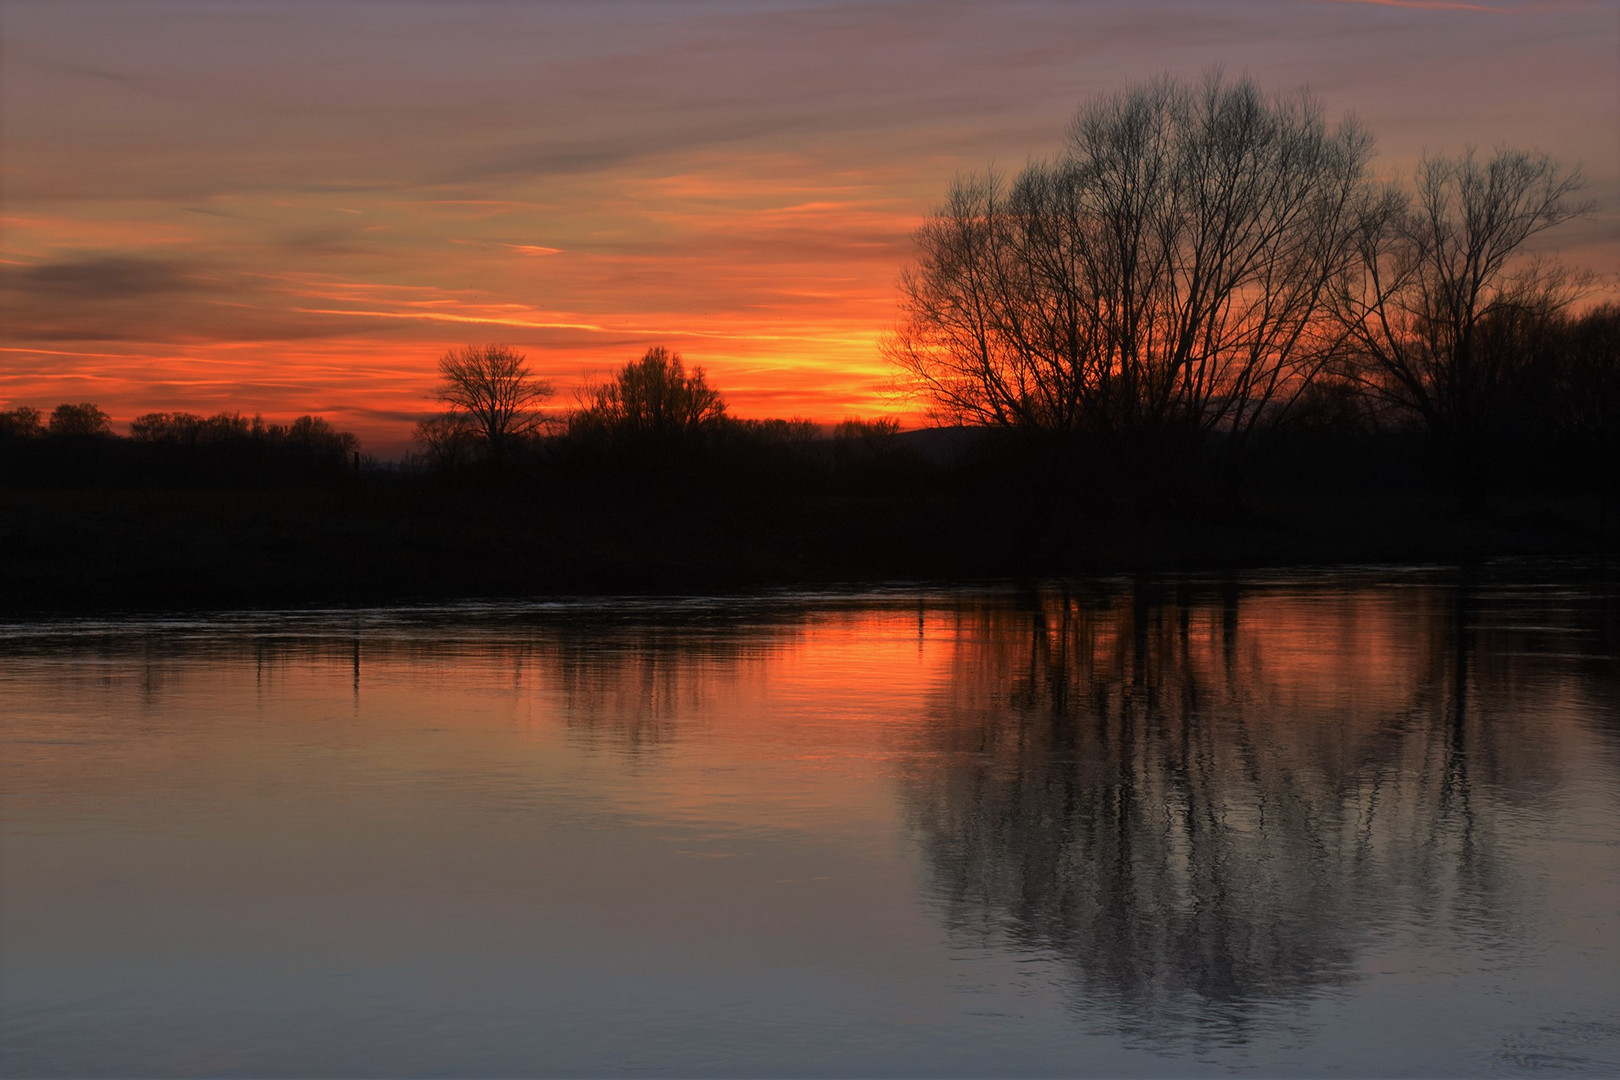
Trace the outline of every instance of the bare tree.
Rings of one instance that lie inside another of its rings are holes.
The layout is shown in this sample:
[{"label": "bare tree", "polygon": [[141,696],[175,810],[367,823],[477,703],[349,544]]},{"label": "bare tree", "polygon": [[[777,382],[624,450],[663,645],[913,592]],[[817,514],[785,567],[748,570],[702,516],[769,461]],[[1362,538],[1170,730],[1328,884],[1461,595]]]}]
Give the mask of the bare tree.
[{"label": "bare tree", "polygon": [[1511,383],[1518,350],[1491,347],[1493,343],[1514,338],[1506,324],[1555,316],[1586,288],[1592,276],[1521,252],[1527,240],[1591,209],[1575,197],[1582,186],[1578,170],[1565,169],[1544,155],[1505,150],[1482,162],[1471,149],[1457,157],[1426,157],[1417,168],[1414,196],[1386,195],[1379,213],[1368,217],[1358,239],[1358,257],[1336,296],[1337,311],[1348,336],[1344,371],[1374,398],[1419,420],[1433,433],[1451,440],[1469,457]]},{"label": "bare tree", "polygon": [[1090,102],[1074,118],[1065,152],[1054,161],[1031,164],[1009,185],[993,173],[957,180],[944,205],[916,232],[917,260],[901,278],[902,324],[885,351],[942,421],[1022,428],[1119,440],[1196,443],[1213,430],[1226,431],[1233,446],[1295,396],[1328,350],[1317,334],[1324,295],[1347,261],[1365,201],[1364,175],[1372,141],[1351,121],[1330,130],[1310,96],[1267,97],[1248,79],[1228,83],[1216,72],[1192,87],[1167,79]]},{"label": "bare tree", "polygon": [[478,437],[494,461],[500,462],[514,439],[537,430],[545,420],[537,407],[554,393],[550,382],[535,377],[527,366],[524,355],[503,344],[454,348],[438,360],[441,380],[437,399],[469,417]]},{"label": "bare tree", "polygon": [[583,396],[582,407],[574,421],[581,427],[605,430],[621,437],[667,437],[693,433],[715,425],[725,416],[726,404],[720,392],[709,385],[702,367],[687,370],[679,356],[661,345],[649,349],[640,359],[624,365],[610,381],[589,388]]},{"label": "bare tree", "polygon": [[465,465],[473,453],[477,435],[468,415],[457,411],[419,421],[415,428],[414,439],[424,450],[420,461],[430,467],[442,471],[452,471]]}]

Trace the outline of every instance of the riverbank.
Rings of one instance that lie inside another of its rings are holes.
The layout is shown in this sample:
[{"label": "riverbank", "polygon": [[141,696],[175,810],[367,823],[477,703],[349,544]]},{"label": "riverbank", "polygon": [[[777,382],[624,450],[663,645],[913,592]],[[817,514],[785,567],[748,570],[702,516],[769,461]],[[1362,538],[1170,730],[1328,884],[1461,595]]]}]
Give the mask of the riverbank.
[{"label": "riverbank", "polygon": [[1062,520],[988,512],[948,496],[782,498],[760,503],[721,498],[556,504],[534,495],[359,484],[327,490],[188,491],[134,490],[0,491],[0,612],[19,614],[375,603],[532,596],[720,592],[895,580],[952,581],[1097,572],[1165,572],[1352,563],[1465,563],[1504,556],[1589,556],[1620,551],[1620,512],[1597,496],[1516,494],[1493,497],[1470,513],[1460,513],[1455,500],[1431,493],[1361,494],[1251,493],[1238,509],[1141,521],[1075,516]]}]

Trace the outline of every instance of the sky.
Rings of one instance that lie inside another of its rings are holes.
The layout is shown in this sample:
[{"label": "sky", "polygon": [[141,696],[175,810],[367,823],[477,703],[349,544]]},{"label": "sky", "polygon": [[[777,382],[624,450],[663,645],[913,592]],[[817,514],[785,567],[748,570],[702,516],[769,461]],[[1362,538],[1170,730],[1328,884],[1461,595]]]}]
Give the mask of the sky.
[{"label": "sky", "polygon": [[405,450],[414,421],[435,412],[436,359],[459,344],[508,343],[556,387],[559,410],[585,385],[661,343],[704,369],[738,416],[837,419],[897,413],[910,426],[922,409],[897,397],[877,343],[897,322],[897,278],[913,251],[910,235],[959,173],[1018,167],[1060,150],[1067,121],[1085,101],[1167,73],[1194,80],[1215,66],[1280,93],[1308,87],[1332,119],[1353,114],[1377,137],[1379,175],[1406,178],[1422,154],[1505,147],[1542,151],[1581,170],[1596,211],[1539,239],[1542,249],[1613,279],[1620,270],[1620,5],[1610,0],[1245,0],[964,3],[951,0],[554,2],[6,0],[0,14],[0,408],[95,401],[120,425],[145,411],[235,411],[276,420],[321,414],[383,457]]}]

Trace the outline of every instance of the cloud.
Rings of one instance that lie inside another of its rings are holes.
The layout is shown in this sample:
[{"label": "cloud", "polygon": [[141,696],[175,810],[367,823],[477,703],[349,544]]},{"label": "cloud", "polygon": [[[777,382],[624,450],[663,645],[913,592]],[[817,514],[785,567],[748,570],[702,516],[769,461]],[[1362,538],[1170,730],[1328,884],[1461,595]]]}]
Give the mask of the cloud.
[{"label": "cloud", "polygon": [[292,341],[384,331],[387,323],[298,310],[288,289],[240,272],[228,263],[135,256],[121,253],[84,253],[69,258],[0,265],[0,312],[7,344],[92,342],[172,344],[182,342]]},{"label": "cloud", "polygon": [[0,289],[30,297],[46,297],[69,302],[92,302],[148,298],[165,295],[211,291],[218,287],[206,278],[194,263],[124,255],[91,255],[77,258],[0,268]]}]

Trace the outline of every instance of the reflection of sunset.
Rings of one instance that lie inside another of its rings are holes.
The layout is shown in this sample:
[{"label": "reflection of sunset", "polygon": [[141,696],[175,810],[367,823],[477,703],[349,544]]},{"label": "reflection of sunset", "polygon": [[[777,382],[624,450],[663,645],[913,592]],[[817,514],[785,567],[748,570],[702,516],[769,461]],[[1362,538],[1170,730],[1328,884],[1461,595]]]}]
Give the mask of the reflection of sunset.
[{"label": "reflection of sunset", "polygon": [[[1078,583],[1017,590],[311,612],[20,624],[0,636],[0,754],[7,766],[1,915],[8,937],[5,1017],[50,1014],[56,1027],[10,1022],[0,1049],[8,1064],[74,1060],[87,1022],[43,996],[79,970],[95,1024],[150,1042],[155,1007],[206,1018],[206,1039],[283,1051],[288,1000],[332,1022],[391,1072],[422,1067],[421,1047],[395,1052],[402,1028],[477,1030],[467,1042],[519,1048],[501,1073],[590,1072],[605,1051],[664,1023],[681,1037],[646,1044],[659,1062],[703,1032],[688,1073],[778,1024],[814,1033],[863,1024],[917,1056],[953,1036],[981,1074],[1030,1060],[1059,1075],[1079,1040],[1237,1067],[1279,1053],[1344,1063],[1339,1033],[1364,1031],[1357,1008],[1477,1015],[1480,1029],[1602,1010],[1611,999],[1616,774],[1611,597],[1467,585],[1429,573],[1396,585],[1353,574],[1330,583]],[[1376,1076],[1429,1046],[1371,1041],[1347,1069]],[[577,1030],[599,1037],[577,1067],[535,1068]],[[262,1057],[239,1071],[282,1075],[287,1058]],[[183,1050],[152,1074],[198,1071]],[[418,1012],[375,1006],[419,991]],[[1466,1031],[1448,1052],[1483,1054]],[[739,1075],[781,1071],[738,1057]]]},{"label": "reflection of sunset", "polygon": [[[1087,999],[1118,1002],[1124,1030],[1172,1042],[1203,1038],[1176,1014],[1192,1001],[1219,1002],[1236,1037],[1266,1003],[1352,982],[1368,928],[1415,917],[1436,937],[1489,934],[1514,948],[1536,878],[1496,854],[1529,838],[1525,816],[1554,811],[1548,797],[1589,752],[1612,767],[1615,747],[1600,737],[1579,697],[1613,681],[1584,679],[1568,657],[1547,654],[1546,627],[1503,605],[1446,588],[1164,591],[1144,588],[1076,595],[1054,588],[1020,609],[990,605],[965,617],[979,646],[960,650],[952,676],[931,693],[908,792],[950,921],[967,940],[1038,942],[1067,958]],[[1589,624],[1580,638],[1590,646],[1600,635]]]},{"label": "reflection of sunset", "polygon": [[908,235],[958,171],[1016,165],[1052,151],[1079,100],[1167,68],[1185,76],[1219,64],[1276,88],[1317,86],[1331,115],[1356,112],[1381,140],[1380,171],[1399,176],[1421,151],[1505,144],[1533,146],[1585,167],[1601,216],[1559,238],[1572,261],[1602,270],[1616,261],[1613,204],[1620,168],[1613,142],[1590,135],[1613,128],[1612,18],[1604,5],[1228,4],[1195,20],[1160,17],[1123,3],[1022,5],[1015,14],[954,4],[921,21],[905,5],[684,7],[580,9],[502,7],[333,5],[318,16],[274,5],[208,10],[150,2],[87,6],[69,2],[8,9],[0,120],[6,150],[0,408],[93,399],[122,423],[149,409],[323,414],[382,454],[397,452],[416,419],[433,410],[434,359],[451,345],[502,341],[525,351],[566,408],[575,387],[661,343],[706,368],[740,417],[805,416],[824,422],[891,411],[917,422],[915,403],[894,401],[876,343],[895,321],[895,279],[911,251]]},{"label": "reflection of sunset", "polygon": [[[698,623],[629,620],[402,634],[356,626],[351,635],[227,636],[215,642],[177,640],[155,651],[139,638],[110,642],[101,667],[63,666],[49,677],[92,697],[139,691],[151,716],[216,705],[221,718],[255,740],[264,698],[345,703],[338,718],[330,706],[277,724],[340,722],[372,761],[417,755],[419,733],[455,731],[477,739],[522,737],[655,760],[705,742],[707,755],[772,751],[808,761],[825,747],[887,761],[915,753],[919,739],[948,754],[986,755],[1001,768],[1045,758],[1051,749],[1019,726],[1031,717],[1064,714],[1114,730],[1128,718],[1207,716],[1243,726],[1243,739],[1205,739],[1224,776],[1254,776],[1244,747],[1264,747],[1269,760],[1297,776],[1326,776],[1384,761],[1386,752],[1428,754],[1422,734],[1461,722],[1482,744],[1474,765],[1514,786],[1544,787],[1552,747],[1575,737],[1595,690],[1522,634],[1489,630],[1490,613],[1459,613],[1449,590],[1424,587],[1394,591],[1355,587],[1307,592],[1258,588],[1185,594],[1046,590],[1037,597],[907,601]],[[771,800],[779,775],[746,772],[725,778],[726,796]],[[1458,669],[1458,633],[1488,640],[1498,656],[1488,670]],[[714,778],[690,778],[696,788],[662,788],[671,808],[703,806]],[[116,756],[68,783],[103,792],[117,791]],[[58,730],[63,718],[50,714],[15,720],[23,737]],[[155,743],[183,771],[197,743]]]}]

